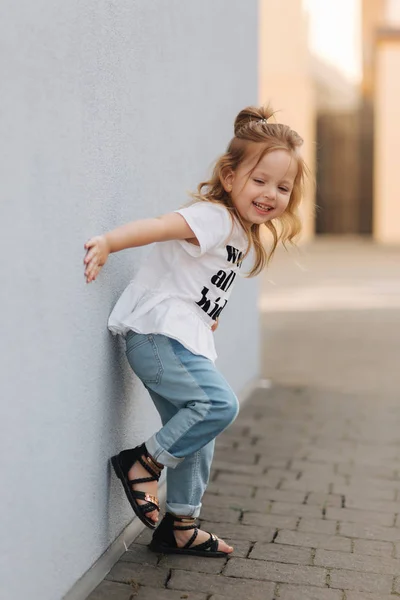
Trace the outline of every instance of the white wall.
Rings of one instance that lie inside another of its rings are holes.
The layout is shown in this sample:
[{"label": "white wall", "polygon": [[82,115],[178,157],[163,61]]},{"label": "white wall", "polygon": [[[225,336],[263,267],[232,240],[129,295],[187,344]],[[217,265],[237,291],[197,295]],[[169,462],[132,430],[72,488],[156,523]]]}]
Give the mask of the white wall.
[{"label": "white wall", "polygon": [[[86,287],[83,274],[83,244],[89,237],[128,220],[165,213],[187,201],[185,193],[203,179],[212,160],[224,149],[233,131],[233,117],[244,105],[257,102],[257,2],[253,0],[202,0],[197,2],[152,0],[51,0],[4,0],[0,25],[1,51],[0,140],[1,153],[0,250],[2,264],[0,384],[1,530],[0,567],[1,599],[59,600],[97,559],[133,517],[119,485],[110,477],[109,456],[123,448],[136,445],[156,429],[159,420],[140,384],[130,373],[119,342],[107,332],[106,323],[111,307],[139,265],[145,250],[131,250],[111,257],[99,280]],[[238,392],[258,374],[257,280],[240,282],[217,334],[221,369]]]}]

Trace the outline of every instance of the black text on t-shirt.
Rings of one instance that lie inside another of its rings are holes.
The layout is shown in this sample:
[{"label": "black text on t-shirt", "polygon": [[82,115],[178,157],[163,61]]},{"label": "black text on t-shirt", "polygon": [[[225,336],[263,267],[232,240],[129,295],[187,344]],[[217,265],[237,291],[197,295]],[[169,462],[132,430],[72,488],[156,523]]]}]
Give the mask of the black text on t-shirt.
[{"label": "black text on t-shirt", "polygon": [[[203,285],[202,293],[201,291],[202,297],[196,304],[214,320],[218,318],[228,301],[227,299],[224,300],[224,304],[220,305],[221,298],[219,297],[214,300],[208,299],[209,288]],[[211,278],[211,283],[221,290],[226,292],[232,285],[236,277],[236,273],[231,270],[229,272],[221,269]],[[238,268],[241,268],[243,260],[243,254],[240,250],[229,245],[226,246],[227,256],[227,262],[236,264]]]}]

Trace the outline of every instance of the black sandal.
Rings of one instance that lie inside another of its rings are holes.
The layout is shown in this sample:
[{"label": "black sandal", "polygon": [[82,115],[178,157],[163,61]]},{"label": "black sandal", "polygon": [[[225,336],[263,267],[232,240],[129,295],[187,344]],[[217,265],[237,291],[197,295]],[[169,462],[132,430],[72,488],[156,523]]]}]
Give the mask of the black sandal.
[{"label": "black sandal", "polygon": [[[211,557],[227,557],[229,553],[217,551],[219,540],[215,534],[209,533],[209,539],[202,543],[192,547],[192,545],[198,534],[198,529],[196,525],[196,519],[189,517],[181,518],[167,512],[154,534],[152,540],[149,545],[149,549],[154,552],[166,554],[180,554]],[[178,547],[174,534],[174,530],[190,530],[191,528],[195,531],[187,543],[182,547]],[[175,521],[183,523],[183,525],[175,525]]]},{"label": "black sandal", "polygon": [[[132,484],[154,481],[158,481],[163,467],[156,462],[146,450],[145,443],[132,449],[124,450],[117,455],[112,457],[111,460],[115,473],[121,481],[128,499],[134,511],[141,521],[147,526],[152,529],[156,528],[155,522],[147,517],[146,514],[155,510],[159,511],[160,509],[158,498],[142,491],[137,491],[132,489]],[[151,477],[139,478],[132,480],[128,480],[128,474],[133,465],[137,461],[148,471]],[[136,500],[145,500],[147,504],[139,505]]]}]

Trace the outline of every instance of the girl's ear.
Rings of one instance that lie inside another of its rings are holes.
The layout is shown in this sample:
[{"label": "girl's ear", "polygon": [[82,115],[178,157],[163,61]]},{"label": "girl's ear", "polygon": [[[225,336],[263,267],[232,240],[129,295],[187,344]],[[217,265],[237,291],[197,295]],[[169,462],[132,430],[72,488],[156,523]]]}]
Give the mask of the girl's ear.
[{"label": "girl's ear", "polygon": [[227,167],[222,170],[221,175],[221,181],[224,188],[226,192],[230,193],[232,190],[234,178],[234,171],[229,167]]}]

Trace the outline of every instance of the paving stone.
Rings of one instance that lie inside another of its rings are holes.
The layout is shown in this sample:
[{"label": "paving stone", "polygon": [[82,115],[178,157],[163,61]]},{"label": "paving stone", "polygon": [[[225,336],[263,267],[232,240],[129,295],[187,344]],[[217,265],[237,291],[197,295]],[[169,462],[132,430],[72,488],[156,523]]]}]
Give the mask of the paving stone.
[{"label": "paving stone", "polygon": [[377,500],[394,501],[396,497],[396,491],[379,488],[372,488],[366,484],[362,484],[355,485],[353,482],[352,485],[345,485],[333,483],[332,493],[336,494],[343,495],[347,498],[348,496],[363,497],[370,500]]},{"label": "paving stone", "polygon": [[375,477],[378,479],[388,479],[390,480],[395,479],[397,469],[393,467],[389,467],[385,464],[381,464],[378,466],[367,465],[363,466],[362,465],[340,464],[338,466],[337,473],[345,475],[351,475],[371,477]]},{"label": "paving stone", "polygon": [[400,595],[400,577],[396,577],[398,578],[395,578],[393,589],[392,591],[397,594]]},{"label": "paving stone", "polygon": [[309,517],[322,518],[323,515],[322,510],[323,509],[316,506],[312,506],[305,504],[300,503],[278,502],[273,502],[271,509],[271,514],[292,515],[298,517]]},{"label": "paving stone", "polygon": [[390,527],[394,525],[395,519],[395,515],[390,513],[382,513],[370,511],[345,508],[326,508],[326,519],[328,520],[332,519],[338,521],[347,521],[357,523],[365,523]]},{"label": "paving stone", "polygon": [[296,503],[303,504],[306,497],[306,493],[302,492],[290,491],[272,488],[256,488],[255,499],[258,500],[268,500],[272,501],[283,502]]},{"label": "paving stone", "polygon": [[353,543],[353,549],[354,553],[359,554],[363,554],[375,556],[385,556],[390,557],[394,556],[394,544],[390,542],[385,542],[368,540],[364,540],[356,539]]},{"label": "paving stone", "polygon": [[136,592],[138,588],[137,586],[133,587],[130,585],[123,584],[107,581],[102,581],[98,587],[88,596],[86,600],[132,600],[132,597],[135,591]]},{"label": "paving stone", "polygon": [[142,565],[135,563],[119,561],[111,570],[106,577],[106,580],[111,581],[128,584],[139,585],[164,588],[169,575],[169,571],[170,570],[152,566]]},{"label": "paving stone", "polygon": [[297,528],[299,532],[300,531],[312,533],[316,533],[330,535],[334,535],[336,532],[336,522],[332,521],[328,521],[321,519],[317,519],[301,518]]},{"label": "paving stone", "polygon": [[259,456],[259,454],[254,450],[249,452],[229,450],[221,448],[220,449],[219,440],[217,440],[216,450],[215,451],[213,465],[213,467],[216,461],[228,461],[234,464],[239,465],[255,465]]},{"label": "paving stone", "polygon": [[396,600],[396,596],[392,595],[379,595],[379,598],[377,598],[376,594],[372,594],[360,592],[356,592],[348,591],[346,593],[346,600]]},{"label": "paving stone", "polygon": [[215,573],[213,574],[221,573],[222,569],[225,567],[226,559],[222,558],[219,559],[213,558],[179,555],[163,555],[158,566],[165,569],[179,569],[207,573]]},{"label": "paving stone", "polygon": [[260,527],[265,527],[265,526],[277,528],[288,529],[296,529],[297,523],[297,517],[267,514],[247,512],[243,516],[242,523],[245,525],[256,525]]},{"label": "paving stone", "polygon": [[339,524],[339,532],[341,535],[355,538],[368,539],[373,539],[383,541],[396,542],[400,542],[400,529],[392,527],[382,527],[375,525],[370,526],[365,524],[343,522]]},{"label": "paving stone", "polygon": [[243,600],[244,597],[247,600],[274,600],[274,594],[275,584],[271,582],[259,581],[250,581],[247,579],[240,579],[228,577],[221,575],[207,575],[180,570],[173,570],[171,577],[167,585],[168,589],[173,589],[187,591],[193,591],[216,595],[218,597],[227,597],[231,600]]},{"label": "paving stone", "polygon": [[235,525],[229,524],[204,521],[202,524],[202,528],[208,531],[215,533],[219,537],[225,539],[232,539],[234,538],[239,540],[254,541],[252,542],[261,541],[268,542],[272,541],[276,531],[276,528],[268,527],[261,527],[239,524]]},{"label": "paving stone", "polygon": [[341,591],[329,589],[323,589],[319,587],[298,586],[281,584],[279,587],[279,600],[343,600],[343,595]]},{"label": "paving stone", "polygon": [[135,540],[134,543],[136,545],[138,544],[147,546],[150,542],[152,538],[153,533],[151,529],[145,528],[139,535]]},{"label": "paving stone", "polygon": [[342,507],[342,496],[338,494],[324,494],[312,492],[308,496],[306,502],[307,505],[315,505],[323,507],[329,507],[329,506],[338,508]]},{"label": "paving stone", "polygon": [[289,459],[285,457],[274,456],[270,454],[259,454],[259,458],[257,464],[267,468],[279,468],[284,469],[288,468]]},{"label": "paving stone", "polygon": [[[267,442],[264,438],[259,438],[252,447],[255,451],[260,453],[264,455],[271,454],[278,457],[283,458],[291,459],[298,448],[298,444],[290,444],[287,439],[285,442],[279,441],[273,444],[271,441]],[[239,442],[239,449],[249,450],[249,446],[244,443]]]},{"label": "paving stone", "polygon": [[158,556],[153,552],[148,549],[145,545],[141,544],[134,543],[129,547],[128,551],[121,556],[120,561],[128,562],[132,562],[147,565],[157,565],[158,560]]},{"label": "paving stone", "polygon": [[202,500],[203,509],[202,507],[201,517],[205,507],[214,507],[227,508],[240,511],[269,512],[271,502],[252,498],[246,498],[240,497],[232,498],[232,497],[209,494],[205,494]]},{"label": "paving stone", "polygon": [[280,489],[307,493],[308,492],[314,492],[329,493],[329,492],[333,483],[325,481],[316,479],[299,479],[301,480],[289,481],[284,481],[280,487]]},{"label": "paving stone", "polygon": [[361,496],[357,497],[358,496],[345,495],[345,507],[350,508],[359,509],[369,511],[375,511],[381,513],[389,513],[394,514],[399,511],[399,503],[390,501],[368,499]]},{"label": "paving stone", "polygon": [[373,478],[351,476],[349,479],[349,485],[354,486],[359,489],[365,487],[372,489],[378,489],[381,491],[400,491],[400,481],[388,480],[384,480]]},{"label": "paving stone", "polygon": [[353,570],[356,571],[382,574],[395,575],[400,572],[399,560],[388,557],[382,557],[378,560],[373,556],[358,554],[351,554],[317,549],[314,560],[314,565],[330,568]]},{"label": "paving stone", "polygon": [[222,472],[249,475],[253,475],[253,481],[255,477],[265,474],[266,467],[259,465],[252,464],[254,465],[242,464],[238,463],[233,460],[231,461],[214,460],[212,465],[213,471],[217,471]]},{"label": "paving stone", "polygon": [[291,469],[285,469],[271,468],[267,470],[266,474],[270,477],[276,478],[276,480],[296,480],[300,477],[301,473],[298,471]]},{"label": "paving stone", "polygon": [[320,534],[307,533],[285,530],[280,530],[275,540],[276,543],[300,546],[312,548],[319,548],[347,552],[351,552],[351,541],[349,538],[338,536],[332,536]]},{"label": "paving stone", "polygon": [[363,572],[359,572],[347,570],[330,570],[330,587],[335,589],[335,588],[380,594],[390,594],[392,586],[393,578],[392,576],[384,575],[370,574]]},{"label": "paving stone", "polygon": [[312,553],[310,548],[303,548],[296,546],[291,546],[274,543],[266,543],[257,542],[248,557],[252,559],[269,560],[275,562],[298,564],[307,565],[312,565]]},{"label": "paving stone", "polygon": [[334,464],[313,462],[306,460],[293,460],[290,465],[291,470],[299,472],[304,476],[311,477],[317,477],[321,476],[325,478],[335,475]]},{"label": "paving stone", "polygon": [[218,523],[238,523],[241,515],[241,511],[228,508],[203,506],[201,512],[201,519],[211,521]]},{"label": "paving stone", "polygon": [[291,481],[287,480],[281,485],[281,489],[287,489],[310,492],[315,492],[330,493],[334,485],[344,485],[346,481],[344,476],[332,475],[328,475],[324,477],[320,475],[318,476],[310,476],[304,475],[298,479]]},{"label": "paving stone", "polygon": [[[237,485],[246,486],[246,485],[254,487],[276,487],[281,481],[283,477],[276,475],[264,475],[263,477],[241,474],[231,474],[220,472],[218,472],[216,478],[215,476],[214,482],[220,485],[224,483],[231,485],[233,484]],[[289,474],[288,479],[292,476]]]},{"label": "paving stone", "polygon": [[141,587],[138,592],[131,600],[207,600],[207,595],[203,593],[176,591],[178,590],[159,589],[155,589],[147,587]]},{"label": "paving stone", "polygon": [[326,583],[327,570],[323,568],[300,565],[287,564],[275,562],[245,559],[233,559],[228,561],[227,566],[224,572],[225,576],[269,581],[312,585],[324,587]]},{"label": "paving stone", "polygon": [[233,485],[232,483],[214,482],[212,481],[207,488],[207,493],[212,494],[223,495],[228,499],[232,497],[252,497],[255,483],[253,480],[253,485],[241,485],[237,484]]}]

